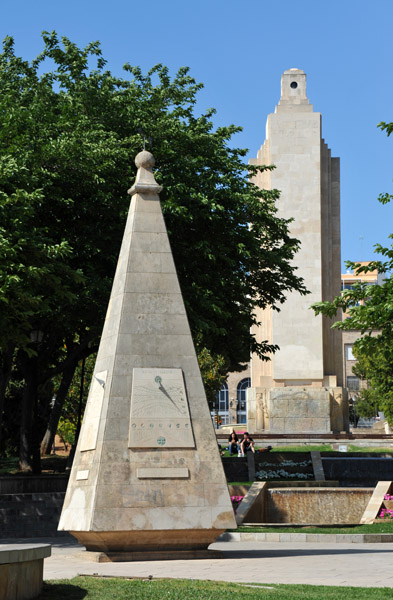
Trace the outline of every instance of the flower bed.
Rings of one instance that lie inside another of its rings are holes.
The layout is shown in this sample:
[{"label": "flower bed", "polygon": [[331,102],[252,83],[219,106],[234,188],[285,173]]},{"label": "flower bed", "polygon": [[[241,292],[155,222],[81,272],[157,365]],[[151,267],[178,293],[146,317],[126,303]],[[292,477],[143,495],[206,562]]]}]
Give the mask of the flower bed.
[{"label": "flower bed", "polygon": [[291,473],[283,469],[279,469],[275,470],[261,470],[256,473],[256,478],[258,481],[279,480],[287,479],[304,480],[310,480],[314,479],[313,474],[299,472]]},{"label": "flower bed", "polygon": [[393,495],[387,494],[385,494],[384,499],[384,504],[385,506],[380,509],[380,511],[377,516],[377,519],[393,519]]},{"label": "flower bed", "polygon": [[256,470],[256,479],[264,481],[275,480],[309,480],[314,479],[311,460],[294,460],[285,458],[278,463],[265,462],[260,465],[264,468]]}]

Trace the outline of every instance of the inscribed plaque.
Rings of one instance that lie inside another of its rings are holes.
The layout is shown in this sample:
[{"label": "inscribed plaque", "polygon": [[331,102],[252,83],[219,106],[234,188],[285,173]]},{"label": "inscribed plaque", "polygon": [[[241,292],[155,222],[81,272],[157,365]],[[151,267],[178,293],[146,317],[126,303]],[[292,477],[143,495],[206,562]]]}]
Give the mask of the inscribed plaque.
[{"label": "inscribed plaque", "polygon": [[139,479],[156,478],[166,478],[164,479],[173,478],[189,478],[189,472],[188,468],[181,468],[177,467],[173,468],[154,467],[150,468],[137,468],[137,476]]},{"label": "inscribed plaque", "polygon": [[129,439],[129,448],[194,448],[195,446],[182,370],[178,368],[134,368],[131,399],[131,409]]}]

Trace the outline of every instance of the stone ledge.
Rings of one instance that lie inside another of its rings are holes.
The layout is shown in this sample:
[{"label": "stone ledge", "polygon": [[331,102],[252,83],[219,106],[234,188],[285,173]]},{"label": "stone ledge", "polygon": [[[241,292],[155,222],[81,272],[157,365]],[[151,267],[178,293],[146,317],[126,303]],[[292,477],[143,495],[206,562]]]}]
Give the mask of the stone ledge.
[{"label": "stone ledge", "polygon": [[41,592],[43,583],[43,563],[45,558],[51,555],[51,545],[45,544],[2,544],[0,547],[0,600],[30,600],[39,596]]},{"label": "stone ledge", "polygon": [[0,544],[0,564],[15,563],[31,561],[43,559],[51,555],[51,545],[47,544]]},{"label": "stone ledge", "polygon": [[393,534],[321,534],[299,533],[286,533],[238,532],[225,532],[217,540],[217,542],[290,542],[315,543],[393,543]]}]

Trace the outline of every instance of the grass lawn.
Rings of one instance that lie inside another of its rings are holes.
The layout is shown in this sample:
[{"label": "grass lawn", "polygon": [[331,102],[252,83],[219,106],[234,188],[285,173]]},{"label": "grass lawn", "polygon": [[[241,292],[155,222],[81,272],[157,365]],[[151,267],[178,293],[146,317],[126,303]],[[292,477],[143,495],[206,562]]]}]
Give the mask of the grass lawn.
[{"label": "grass lawn", "polygon": [[314,445],[282,446],[274,447],[270,452],[277,452],[281,453],[285,452],[292,452],[301,453],[314,451],[325,452],[331,452],[334,450],[330,444],[322,444],[320,445]]},{"label": "grass lawn", "polygon": [[62,580],[45,582],[43,592],[37,600],[81,600],[85,598],[89,600],[230,600],[237,598],[244,600],[263,600],[268,599],[289,600],[391,600],[393,591],[389,588],[373,588],[295,585],[263,584],[239,584],[223,582],[190,580],[166,579],[140,580],[112,578],[77,577],[71,580]]},{"label": "grass lawn", "polygon": [[350,444],[349,447],[349,451],[351,452],[368,453],[385,453],[392,454],[393,452],[393,444],[389,447],[384,448],[378,447],[361,447]]},{"label": "grass lawn", "polygon": [[373,533],[377,534],[384,533],[388,533],[393,534],[393,520],[381,520],[381,522],[367,525],[344,526],[326,527],[314,527],[310,526],[298,527],[287,527],[283,526],[271,527],[242,527],[227,531],[248,532],[275,533],[308,533],[331,534],[352,534],[359,533],[363,534],[368,533]]}]

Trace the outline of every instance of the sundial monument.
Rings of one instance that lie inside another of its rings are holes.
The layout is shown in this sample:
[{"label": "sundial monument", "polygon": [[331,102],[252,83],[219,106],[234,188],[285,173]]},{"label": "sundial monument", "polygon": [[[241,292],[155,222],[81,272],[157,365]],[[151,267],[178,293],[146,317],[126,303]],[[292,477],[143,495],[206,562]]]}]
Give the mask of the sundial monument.
[{"label": "sundial monument", "polygon": [[126,560],[152,558],[191,557],[208,555],[207,547],[226,529],[236,527],[234,516],[215,435],[159,200],[160,186],[156,183],[153,172],[154,158],[149,152],[143,151],[135,158],[138,169],[135,183],[129,191],[132,199],[80,435],[58,529],[67,530],[89,551],[97,551],[102,560]]}]

